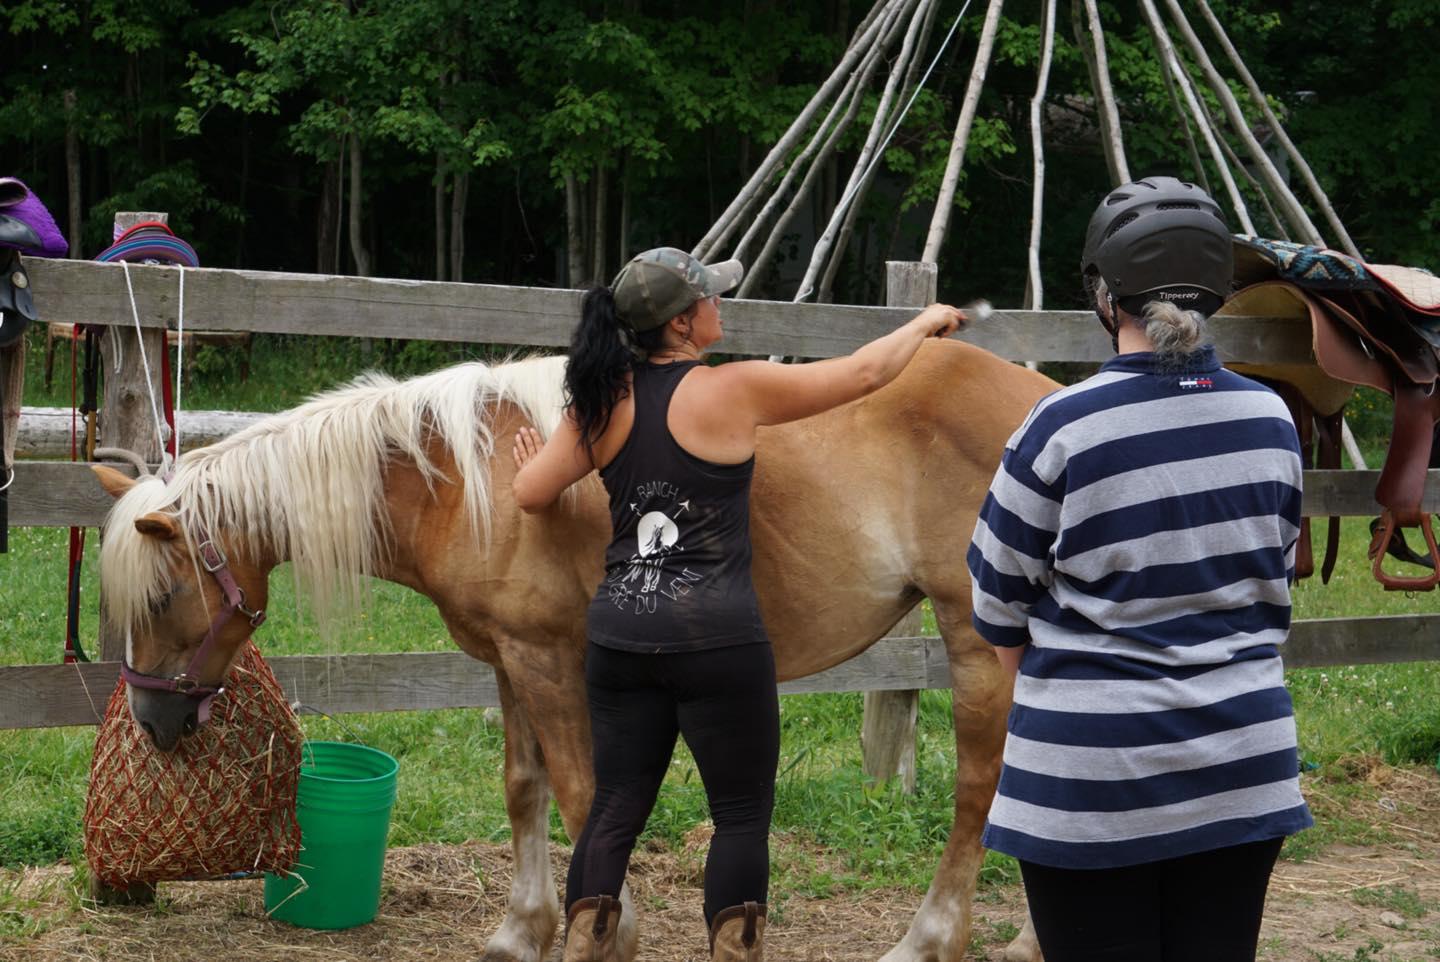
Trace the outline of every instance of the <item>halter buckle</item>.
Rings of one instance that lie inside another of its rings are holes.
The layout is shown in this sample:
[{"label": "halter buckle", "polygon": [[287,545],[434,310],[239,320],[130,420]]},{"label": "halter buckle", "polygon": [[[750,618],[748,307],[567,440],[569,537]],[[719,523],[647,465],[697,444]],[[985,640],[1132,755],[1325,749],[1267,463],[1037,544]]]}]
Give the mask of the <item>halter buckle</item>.
[{"label": "halter buckle", "polygon": [[223,551],[211,538],[206,538],[197,548],[202,566],[207,572],[212,574],[227,566],[228,561]]}]

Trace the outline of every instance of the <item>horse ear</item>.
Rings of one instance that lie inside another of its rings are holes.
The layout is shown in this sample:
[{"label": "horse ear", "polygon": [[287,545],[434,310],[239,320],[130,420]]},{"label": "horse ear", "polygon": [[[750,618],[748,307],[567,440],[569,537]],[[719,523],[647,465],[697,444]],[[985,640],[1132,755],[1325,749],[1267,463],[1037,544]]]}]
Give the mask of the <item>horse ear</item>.
[{"label": "horse ear", "polygon": [[135,479],[104,465],[95,464],[90,467],[97,477],[104,490],[114,498],[119,499],[137,483]]},{"label": "horse ear", "polygon": [[179,536],[179,526],[172,516],[157,512],[152,512],[137,518],[134,523],[137,531],[144,535],[167,541],[173,540]]}]

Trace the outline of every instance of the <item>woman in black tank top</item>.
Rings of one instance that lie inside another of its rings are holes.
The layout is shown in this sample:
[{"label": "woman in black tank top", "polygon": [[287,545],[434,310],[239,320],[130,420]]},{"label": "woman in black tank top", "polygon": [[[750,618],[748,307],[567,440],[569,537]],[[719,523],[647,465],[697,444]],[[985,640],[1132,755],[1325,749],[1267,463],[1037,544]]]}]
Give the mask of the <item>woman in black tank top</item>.
[{"label": "woman in black tank top", "polygon": [[679,735],[684,736],[702,776],[715,829],[706,862],[704,908],[713,959],[762,960],[770,826],[779,742],[778,705],[773,657],[758,608],[750,571],[749,504],[756,428],[807,417],[869,393],[896,377],[926,337],[952,334],[965,319],[955,308],[934,304],[908,323],[847,357],[797,366],[754,360],[707,367],[701,353],[723,336],[718,297],[739,284],[744,270],[736,260],[707,266],[675,248],[658,248],[633,257],[612,284],[586,292],[566,374],[567,415],[543,448],[537,431],[522,428],[515,441],[517,503],[527,512],[545,511],[568,486],[597,468],[609,497],[613,531],[604,572],[587,614],[586,684],[590,704],[596,793],[567,875],[565,960],[615,959],[619,902],[630,852],[653,807]]}]

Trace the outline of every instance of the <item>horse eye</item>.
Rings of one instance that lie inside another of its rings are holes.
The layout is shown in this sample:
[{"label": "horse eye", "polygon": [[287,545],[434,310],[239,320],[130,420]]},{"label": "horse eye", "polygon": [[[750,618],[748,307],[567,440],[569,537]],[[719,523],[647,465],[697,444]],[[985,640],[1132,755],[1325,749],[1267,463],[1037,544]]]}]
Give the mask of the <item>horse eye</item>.
[{"label": "horse eye", "polygon": [[152,614],[161,614],[168,608],[173,598],[173,591],[167,591],[162,594],[150,602],[149,609]]}]

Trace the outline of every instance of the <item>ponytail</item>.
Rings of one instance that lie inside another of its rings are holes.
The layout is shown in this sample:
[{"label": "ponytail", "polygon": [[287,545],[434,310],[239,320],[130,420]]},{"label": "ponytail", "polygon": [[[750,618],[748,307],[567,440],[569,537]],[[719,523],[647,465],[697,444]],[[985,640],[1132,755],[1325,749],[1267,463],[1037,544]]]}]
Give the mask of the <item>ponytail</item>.
[{"label": "ponytail", "polygon": [[629,392],[628,377],[633,367],[661,344],[664,326],[637,335],[619,318],[612,289],[597,285],[586,291],[582,300],[580,320],[573,333],[564,381],[565,400],[579,429],[584,449],[593,456],[593,444],[608,428],[614,408]]},{"label": "ponytail", "polygon": [[1186,357],[1202,347],[1208,341],[1204,315],[1192,310],[1186,310],[1171,302],[1156,300],[1147,303],[1144,308],[1145,333],[1162,364],[1181,365]]}]

